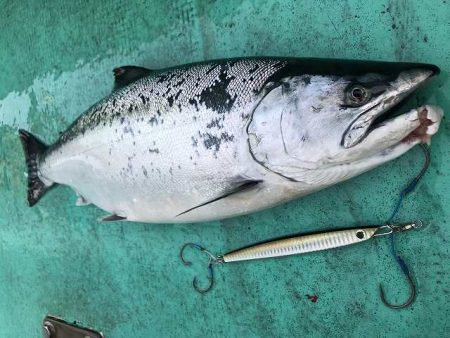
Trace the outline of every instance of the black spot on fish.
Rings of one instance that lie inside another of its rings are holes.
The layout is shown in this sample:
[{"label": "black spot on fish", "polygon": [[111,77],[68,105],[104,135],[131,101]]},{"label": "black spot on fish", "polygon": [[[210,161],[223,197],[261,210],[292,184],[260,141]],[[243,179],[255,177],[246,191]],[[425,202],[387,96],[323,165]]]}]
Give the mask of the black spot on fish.
[{"label": "black spot on fish", "polygon": [[173,105],[174,100],[173,96],[169,96],[167,99],[169,106],[170,107],[174,106]]},{"label": "black spot on fish", "polygon": [[259,64],[255,64],[255,66],[249,70],[249,74],[252,74],[260,68]]},{"label": "black spot on fish", "polygon": [[158,78],[157,83],[162,83],[167,80],[168,76],[166,75],[159,75]]},{"label": "black spot on fish", "polygon": [[251,114],[247,113],[241,113],[241,115],[240,115],[242,120],[248,120],[251,116]]},{"label": "black spot on fish", "polygon": [[182,79],[178,81],[175,85],[175,87],[180,87],[186,80],[187,79],[183,78]]},{"label": "black spot on fish", "polygon": [[200,93],[200,103],[203,103],[206,107],[215,111],[220,114],[223,114],[230,111],[236,99],[236,93],[233,98],[227,89],[229,84],[236,77],[232,76],[227,76],[227,71],[225,65],[222,65],[220,73],[218,79],[208,88]]},{"label": "black spot on fish", "polygon": [[131,112],[133,111],[133,107],[131,104],[128,109],[128,112],[132,113]]},{"label": "black spot on fish", "polygon": [[225,132],[223,132],[218,136],[207,133],[203,134],[204,140],[204,144],[207,149],[212,149],[217,152],[218,150],[219,152],[220,147],[223,142],[230,142],[234,140],[234,136],[229,134]]},{"label": "black spot on fish", "polygon": [[172,177],[173,173],[173,170],[171,166],[169,169],[170,176],[171,175]]},{"label": "black spot on fish", "polygon": [[133,129],[129,126],[124,126],[123,131],[125,134],[128,133],[134,134],[133,131]]},{"label": "black spot on fish", "polygon": [[282,92],[282,94],[286,95],[292,92],[294,90],[290,87],[292,86],[287,82],[283,82],[281,86]]},{"label": "black spot on fish", "polygon": [[125,120],[124,116],[123,118],[122,116],[120,119],[120,124],[123,124]]},{"label": "black spot on fish", "polygon": [[218,127],[216,128],[221,129],[223,128],[223,124],[221,124],[222,119],[220,118],[216,118],[214,119],[209,123],[205,126],[209,129],[213,128],[214,127]]},{"label": "black spot on fish", "polygon": [[148,173],[145,167],[143,165],[142,167],[143,173],[145,177],[148,177]]},{"label": "black spot on fish", "polygon": [[192,141],[192,145],[193,147],[197,147],[198,145],[198,141],[195,137],[191,137]]},{"label": "black spot on fish", "polygon": [[178,100],[179,97],[182,92],[182,90],[180,89],[175,96],[175,100]]},{"label": "black spot on fish", "polygon": [[149,153],[154,153],[159,154],[160,152],[158,148],[153,148],[155,149],[149,148]]},{"label": "black spot on fish", "polygon": [[139,94],[139,97],[144,105],[146,102],[146,98],[143,96],[145,95]]},{"label": "black spot on fish", "polygon": [[152,117],[148,120],[148,124],[152,125],[152,127],[155,123],[156,125],[158,124],[158,120],[157,118],[153,116],[154,117]]},{"label": "black spot on fish", "polygon": [[188,103],[191,105],[195,106],[196,111],[199,111],[198,104],[197,100],[195,99],[189,99]]},{"label": "black spot on fish", "polygon": [[[207,70],[206,75],[210,74],[216,67],[217,69],[217,65],[212,66],[210,69]],[[200,81],[200,78],[198,78],[198,81]]]}]

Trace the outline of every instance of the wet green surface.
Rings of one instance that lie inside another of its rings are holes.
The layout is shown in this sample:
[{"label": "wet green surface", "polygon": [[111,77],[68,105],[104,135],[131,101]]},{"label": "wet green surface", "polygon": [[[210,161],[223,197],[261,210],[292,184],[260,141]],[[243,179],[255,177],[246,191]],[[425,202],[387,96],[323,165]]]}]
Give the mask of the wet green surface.
[{"label": "wet green surface", "polygon": [[[76,1],[21,2],[1,1],[0,40],[0,210],[0,337],[39,337],[41,321],[45,314],[51,313],[101,329],[107,337],[196,336],[346,336],[443,337],[450,331],[449,283],[450,153],[450,124],[446,118],[433,142],[431,168],[417,190],[406,202],[397,219],[403,221],[419,218],[428,221],[428,227],[398,237],[398,246],[416,276],[419,287],[418,301],[409,309],[397,312],[385,308],[379,301],[377,290],[379,281],[385,284],[390,300],[401,301],[408,295],[405,280],[389,254],[387,240],[370,241],[357,246],[304,256],[224,266],[216,270],[217,286],[207,295],[197,295],[189,284],[196,273],[206,275],[200,263],[191,268],[184,267],[177,257],[180,246],[187,241],[200,242],[217,253],[258,241],[292,233],[383,222],[388,216],[398,192],[422,164],[421,152],[416,148],[399,159],[353,180],[280,207],[252,215],[214,223],[191,225],[151,225],[127,223],[103,224],[95,221],[105,213],[94,207],[75,207],[75,195],[67,188],[55,188],[33,209],[25,204],[25,168],[17,133],[19,127],[31,130],[50,142],[79,114],[112,88],[111,68],[124,64],[136,64],[151,67],[167,66],[205,59],[257,55],[306,56],[433,62],[443,68],[439,79],[417,95],[416,103],[435,103],[450,111],[450,5],[449,1],[333,1],[204,1],[182,0],[168,2],[152,1]],[[317,304],[307,300],[306,294],[318,294]],[[203,255],[192,253],[191,257],[202,263]]]}]

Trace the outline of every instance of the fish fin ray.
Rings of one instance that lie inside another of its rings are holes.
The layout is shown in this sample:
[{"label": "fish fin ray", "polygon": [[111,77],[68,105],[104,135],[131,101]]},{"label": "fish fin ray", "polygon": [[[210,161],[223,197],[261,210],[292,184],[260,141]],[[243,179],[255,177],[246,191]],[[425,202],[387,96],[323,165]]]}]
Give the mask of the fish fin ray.
[{"label": "fish fin ray", "polygon": [[248,180],[250,181],[245,181],[236,187],[235,187],[221,195],[213,199],[191,208],[176,215],[176,217],[178,217],[192,211],[205,206],[223,199],[250,189],[262,182],[261,180]]},{"label": "fish fin ray", "polygon": [[126,219],[128,218],[124,217],[114,214],[106,216],[101,219],[102,222],[122,221],[128,220]]},{"label": "fish fin ray", "polygon": [[19,135],[22,145],[25,157],[27,168],[27,175],[28,184],[27,199],[30,207],[36,204],[43,195],[54,185],[53,182],[46,182],[45,184],[39,176],[39,157],[43,155],[47,150],[48,146],[32,134],[22,129],[19,129]]},{"label": "fish fin ray", "polygon": [[137,80],[146,76],[150,75],[153,71],[149,69],[141,67],[135,66],[121,66],[113,69],[115,81],[114,86],[114,90],[124,87]]}]

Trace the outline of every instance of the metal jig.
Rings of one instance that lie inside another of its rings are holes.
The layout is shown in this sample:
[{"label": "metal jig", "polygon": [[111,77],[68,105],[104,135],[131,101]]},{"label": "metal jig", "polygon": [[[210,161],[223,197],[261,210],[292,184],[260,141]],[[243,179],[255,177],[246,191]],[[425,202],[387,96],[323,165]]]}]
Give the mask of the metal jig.
[{"label": "metal jig", "polygon": [[[422,221],[395,225],[383,225],[376,227],[370,227],[349,229],[313,234],[298,235],[287,238],[273,240],[256,244],[251,246],[236,250],[217,256],[198,244],[189,242],[183,245],[179,255],[182,262],[187,266],[193,264],[184,257],[184,252],[187,247],[190,247],[205,253],[208,257],[208,277],[209,283],[207,287],[203,288],[199,287],[197,277],[194,278],[192,284],[196,291],[203,294],[211,290],[214,284],[214,265],[240,261],[269,258],[300,254],[325,250],[358,243],[373,238],[392,234],[422,227]],[[404,271],[408,271],[406,264],[402,264]]]}]

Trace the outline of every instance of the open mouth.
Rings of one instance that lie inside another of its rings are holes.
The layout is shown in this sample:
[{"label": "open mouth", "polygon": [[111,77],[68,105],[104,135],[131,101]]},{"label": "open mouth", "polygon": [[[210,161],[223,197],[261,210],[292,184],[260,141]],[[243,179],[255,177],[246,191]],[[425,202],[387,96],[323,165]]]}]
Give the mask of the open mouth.
[{"label": "open mouth", "polygon": [[344,135],[342,141],[342,145],[346,148],[350,148],[360,143],[374,134],[378,137],[380,142],[384,143],[382,138],[390,139],[390,143],[408,142],[409,143],[429,142],[432,135],[437,131],[439,123],[442,117],[442,112],[439,108],[430,106],[423,106],[409,111],[405,111],[405,107],[410,106],[410,100],[408,100],[417,89],[425,84],[436,72],[427,71],[412,75],[406,80],[400,80],[399,88],[395,92],[381,100],[355,119]]}]

